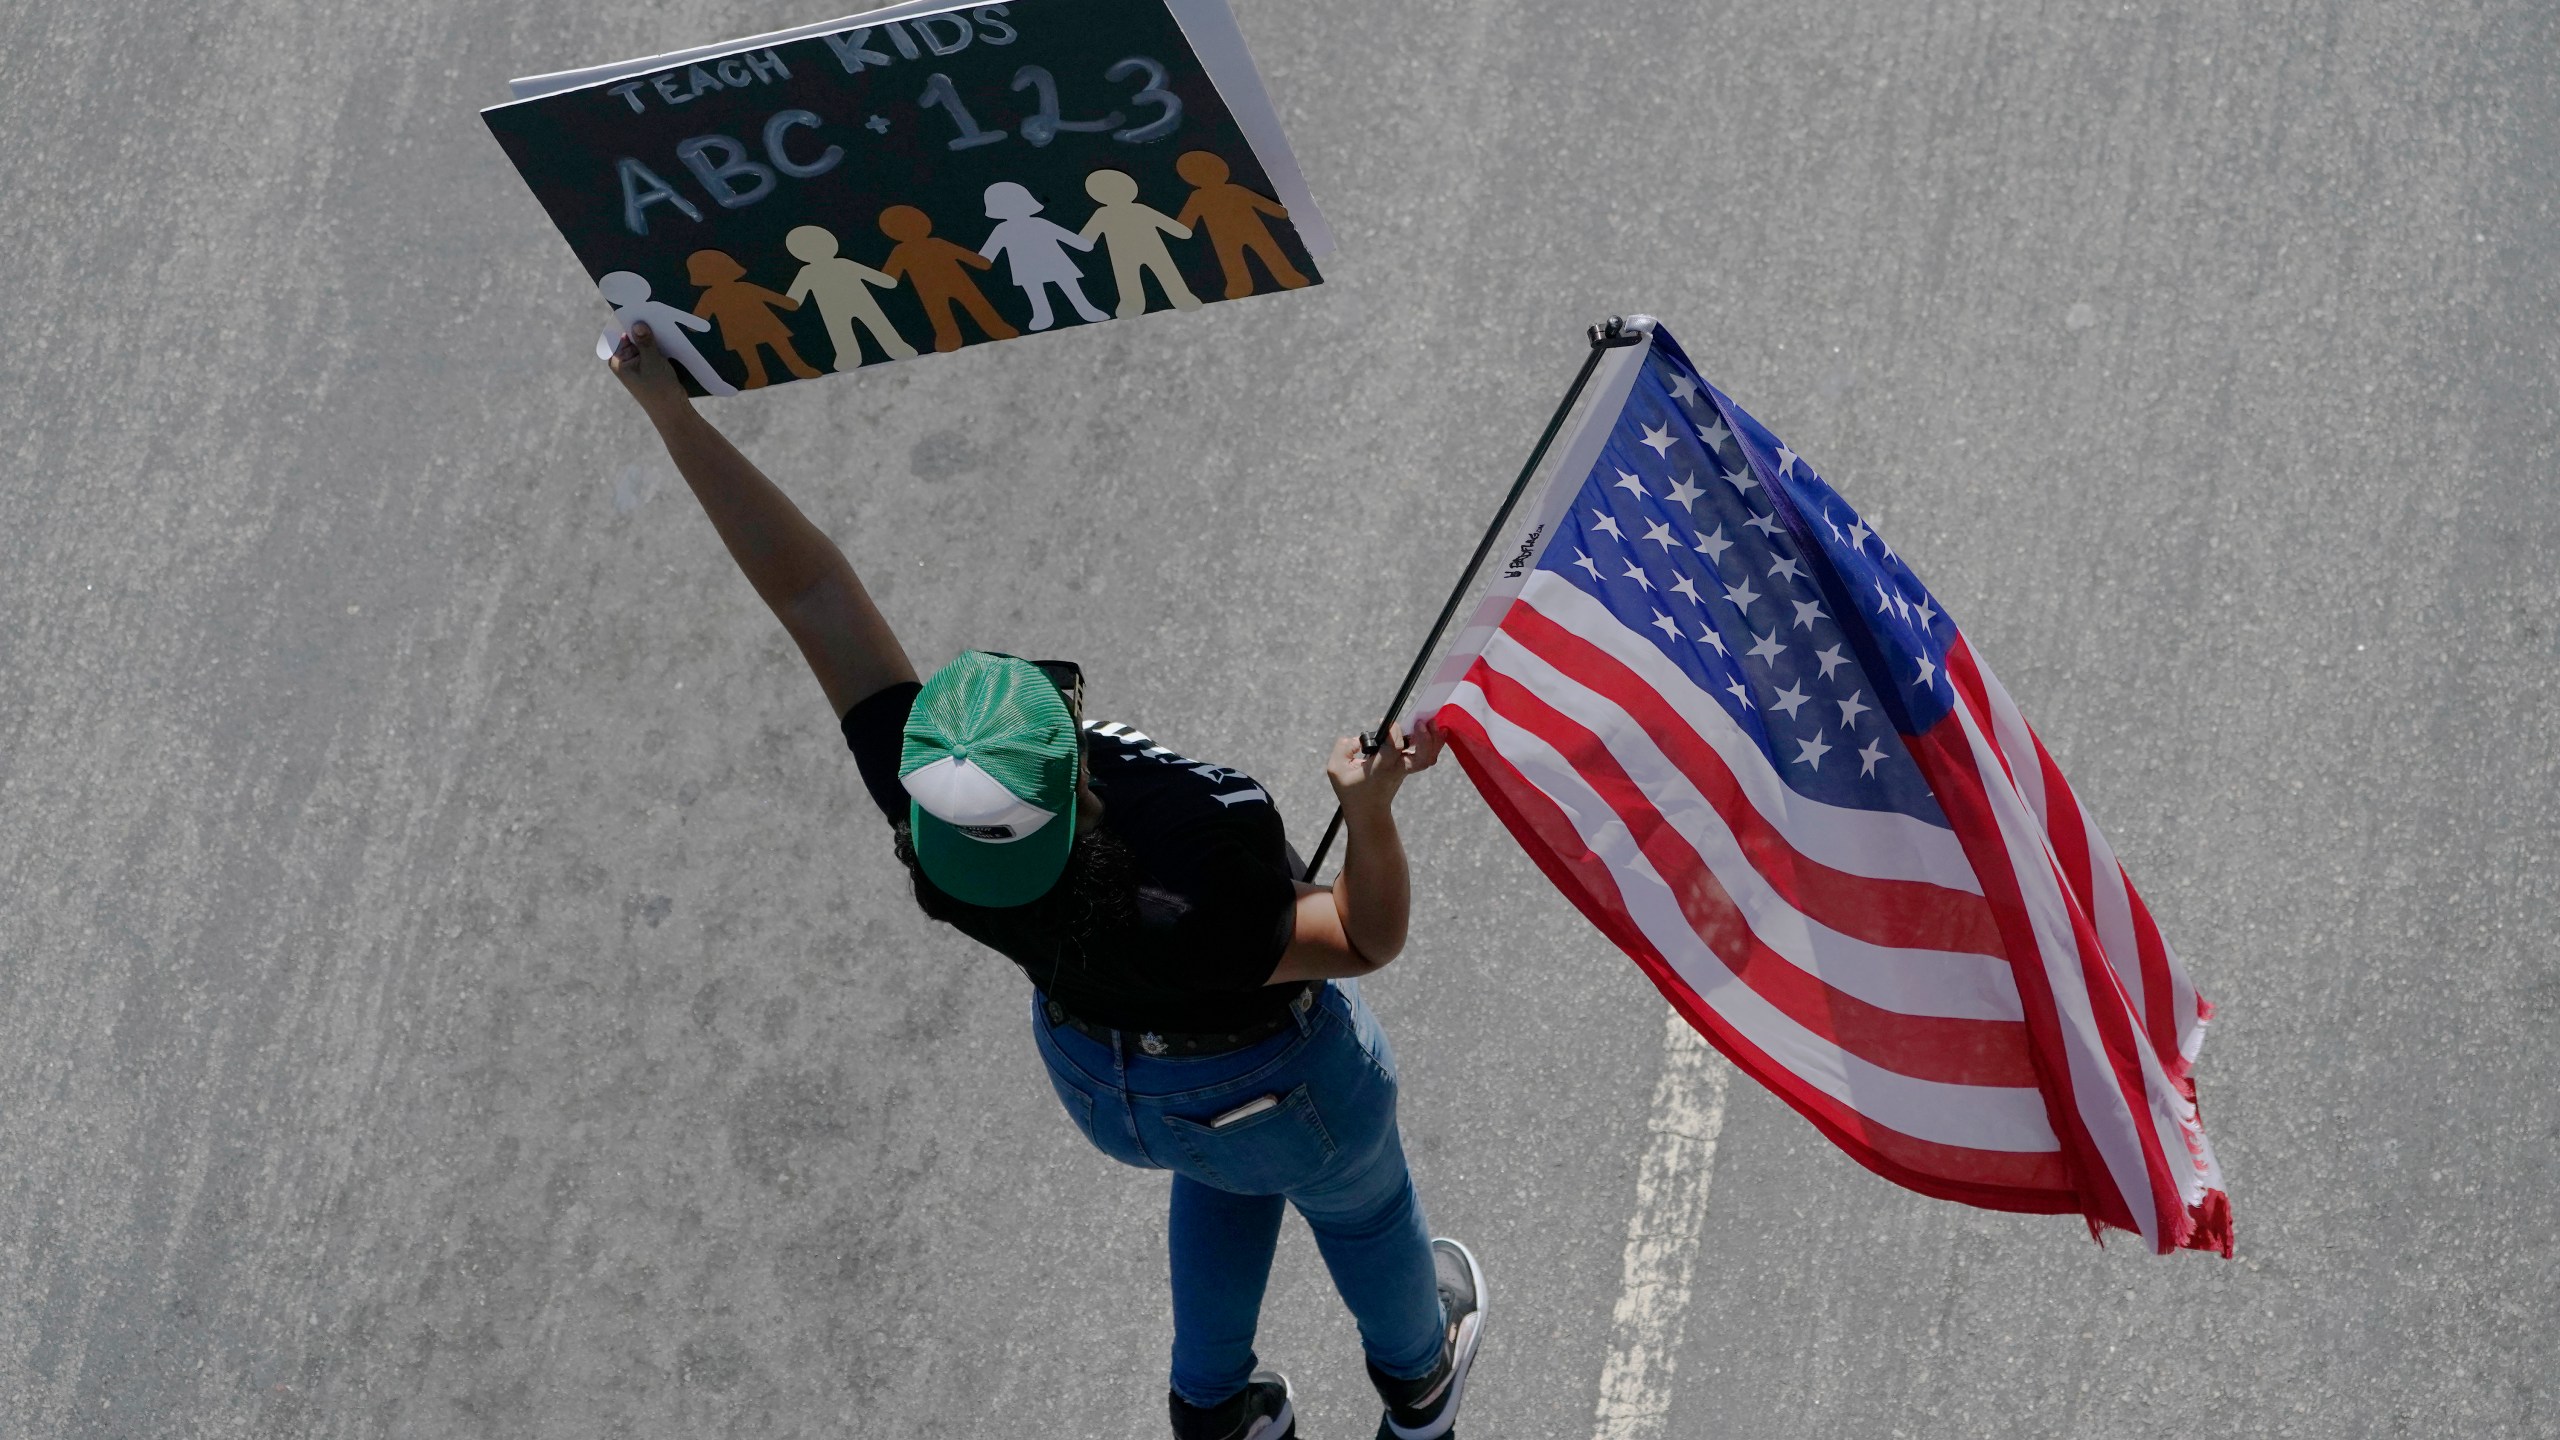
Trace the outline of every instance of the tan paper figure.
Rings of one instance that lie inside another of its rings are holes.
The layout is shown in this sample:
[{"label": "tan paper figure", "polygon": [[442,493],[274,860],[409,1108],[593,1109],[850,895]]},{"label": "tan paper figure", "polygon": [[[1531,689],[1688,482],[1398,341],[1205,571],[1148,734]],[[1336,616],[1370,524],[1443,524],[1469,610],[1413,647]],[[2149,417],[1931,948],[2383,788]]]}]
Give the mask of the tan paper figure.
[{"label": "tan paper figure", "polygon": [[1164,237],[1191,239],[1193,229],[1136,200],[1140,190],[1135,179],[1123,171],[1104,169],[1090,173],[1085,190],[1099,205],[1080,232],[1081,239],[1105,241],[1112,261],[1119,299],[1116,315],[1124,320],[1146,313],[1145,275],[1152,273],[1169,302],[1184,311],[1204,304],[1189,290],[1168,252]]},{"label": "tan paper figure", "polygon": [[984,193],[986,216],[1000,222],[979,249],[979,254],[989,260],[1005,255],[1013,282],[1022,290],[1032,309],[1028,330],[1039,333],[1055,323],[1048,290],[1055,285],[1083,321],[1100,322],[1110,318],[1090,302],[1081,290],[1082,273],[1066,250],[1091,251],[1095,241],[1038,217],[1043,205],[1025,186],[1006,180],[989,186]]},{"label": "tan paper figure", "polygon": [[742,359],[747,372],[744,389],[762,388],[769,383],[760,348],[770,346],[793,376],[801,379],[816,378],[820,373],[795,352],[787,326],[772,311],[799,309],[799,302],[745,280],[746,269],[725,252],[701,249],[687,258],[688,278],[703,290],[693,313],[718,322],[723,344]]},{"label": "tan paper figure", "polygon": [[877,223],[883,234],[898,242],[881,267],[886,274],[912,284],[933,325],[936,351],[947,352],[961,348],[963,342],[954,307],[966,310],[987,338],[998,340],[1016,339],[1019,333],[997,314],[967,273],[967,269],[992,270],[993,262],[960,245],[933,236],[930,216],[914,206],[896,205],[883,210]]},{"label": "tan paper figure", "polygon": [[1261,217],[1287,218],[1286,206],[1230,181],[1231,169],[1222,158],[1207,151],[1191,151],[1177,158],[1177,174],[1196,187],[1178,218],[1179,224],[1199,226],[1207,231],[1227,280],[1225,298],[1234,300],[1257,293],[1245,259],[1249,253],[1257,256],[1277,283],[1287,289],[1303,288],[1313,282],[1293,268]]},{"label": "tan paper figure", "polygon": [[598,359],[610,359],[634,325],[648,324],[660,350],[672,361],[684,368],[708,395],[734,396],[738,388],[721,375],[696,348],[685,331],[709,332],[711,323],[651,297],[652,288],[646,278],[630,271],[615,271],[598,278],[599,293],[614,309],[614,318],[597,342]]},{"label": "tan paper figure", "polygon": [[834,353],[833,369],[840,374],[863,363],[855,326],[857,321],[893,360],[913,359],[918,352],[895,330],[871,294],[871,288],[892,289],[898,284],[897,279],[839,255],[839,241],[832,232],[820,226],[799,226],[787,233],[784,246],[804,264],[786,291],[792,301],[814,298],[826,325]]}]

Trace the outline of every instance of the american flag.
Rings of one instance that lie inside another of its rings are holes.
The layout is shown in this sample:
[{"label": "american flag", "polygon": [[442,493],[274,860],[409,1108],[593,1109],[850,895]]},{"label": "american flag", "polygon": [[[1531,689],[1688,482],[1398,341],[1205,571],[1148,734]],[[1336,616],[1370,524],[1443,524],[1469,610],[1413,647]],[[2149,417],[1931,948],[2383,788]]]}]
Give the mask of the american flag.
[{"label": "american flag", "polygon": [[1443,729],[1465,770],[1538,865],[1716,1047],[1870,1169],[1921,1193],[1998,1210],[2064,1214],[2138,1234],[2150,1248],[2232,1250],[2229,1201],[2198,1116],[2191,1071],[2208,1011],[2104,838],[2004,689],[1893,547],[1795,453],[1701,377],[1665,330],[1647,322],[1648,343],[1612,355],[1547,495],[1506,550],[1511,562],[1413,713]]}]

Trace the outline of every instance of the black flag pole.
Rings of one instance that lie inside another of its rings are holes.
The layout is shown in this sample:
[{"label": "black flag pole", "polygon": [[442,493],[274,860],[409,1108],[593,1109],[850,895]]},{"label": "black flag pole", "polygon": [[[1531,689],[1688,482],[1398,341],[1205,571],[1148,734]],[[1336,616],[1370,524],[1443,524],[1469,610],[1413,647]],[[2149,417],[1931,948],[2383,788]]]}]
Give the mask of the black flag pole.
[{"label": "black flag pole", "polygon": [[[1589,329],[1590,351],[1448,597],[1377,728],[1362,737],[1363,754],[1373,754],[1381,747],[1397,716],[1412,695],[1463,598],[1583,391],[1608,351],[1645,342],[1646,331],[1631,327],[1623,317],[1613,317]],[[1344,814],[1338,805],[1302,877],[1312,884],[1343,825]]]}]

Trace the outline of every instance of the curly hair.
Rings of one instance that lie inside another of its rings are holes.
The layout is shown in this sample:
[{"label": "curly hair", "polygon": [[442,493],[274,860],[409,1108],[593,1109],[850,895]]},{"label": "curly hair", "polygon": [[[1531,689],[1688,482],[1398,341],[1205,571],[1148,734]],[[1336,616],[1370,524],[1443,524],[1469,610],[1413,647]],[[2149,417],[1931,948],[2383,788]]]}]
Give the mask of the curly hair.
[{"label": "curly hair", "polygon": [[[1137,923],[1140,870],[1134,851],[1106,826],[1097,825],[1076,839],[1057,883],[1027,906],[1039,924],[1057,936],[1061,946],[1052,973],[1125,935]],[[910,875],[915,899],[927,917],[951,924],[972,908],[941,890],[924,874],[915,851],[910,823],[902,819],[893,826],[894,854]]]}]

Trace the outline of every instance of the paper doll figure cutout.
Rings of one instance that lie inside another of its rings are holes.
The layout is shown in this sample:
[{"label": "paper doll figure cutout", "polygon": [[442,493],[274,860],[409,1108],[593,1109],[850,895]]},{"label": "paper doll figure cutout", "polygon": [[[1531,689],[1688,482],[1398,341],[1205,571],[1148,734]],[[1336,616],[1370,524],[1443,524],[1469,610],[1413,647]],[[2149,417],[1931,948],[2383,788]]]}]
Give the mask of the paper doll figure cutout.
[{"label": "paper doll figure cutout", "polygon": [[1261,217],[1288,218],[1286,207],[1245,187],[1230,182],[1231,169],[1223,159],[1208,151],[1190,151],[1177,158],[1176,172],[1195,188],[1177,220],[1180,224],[1195,225],[1208,231],[1227,282],[1225,299],[1241,299],[1257,292],[1245,260],[1248,253],[1259,257],[1274,280],[1285,289],[1303,288],[1313,282],[1293,268]]},{"label": "paper doll figure cutout", "polygon": [[708,332],[712,324],[669,304],[651,299],[651,286],[645,278],[631,271],[615,271],[598,278],[599,294],[613,307],[614,317],[600,337],[597,348],[598,359],[609,360],[634,325],[648,324],[662,353],[682,367],[708,395],[733,397],[739,390],[716,371],[697,349],[684,331]]},{"label": "paper doll figure cutout", "polygon": [[884,273],[912,284],[933,325],[937,352],[957,351],[964,344],[954,308],[966,311],[987,338],[997,340],[1017,339],[1019,333],[995,312],[966,270],[992,270],[993,262],[962,246],[932,235],[932,221],[926,213],[914,206],[896,205],[883,210],[877,223],[884,235],[898,242],[881,267]]},{"label": "paper doll figure cutout", "polygon": [[1024,186],[1014,182],[999,182],[988,187],[984,195],[986,216],[1000,221],[977,252],[991,262],[1000,255],[1007,255],[1012,282],[1023,291],[1033,310],[1028,330],[1042,332],[1055,323],[1047,288],[1057,286],[1082,320],[1096,323],[1110,318],[1087,300],[1081,289],[1082,272],[1064,250],[1090,251],[1096,242],[1037,216],[1044,207]]},{"label": "paper doll figure cutout", "polygon": [[1140,190],[1134,178],[1122,171],[1105,169],[1090,173],[1085,190],[1099,205],[1080,232],[1085,241],[1106,241],[1118,294],[1117,317],[1127,319],[1143,314],[1148,309],[1143,277],[1152,273],[1169,302],[1179,310],[1197,309],[1204,303],[1189,290],[1167,250],[1164,236],[1191,239],[1193,229],[1136,200]]},{"label": "paper doll figure cutout", "polygon": [[815,378],[821,373],[795,353],[788,328],[772,311],[798,309],[800,302],[745,280],[746,271],[732,256],[718,250],[700,250],[687,257],[688,279],[704,288],[693,313],[719,324],[722,343],[743,361],[747,374],[743,389],[763,388],[769,383],[760,349],[770,346],[795,378]]},{"label": "paper doll figure cutout", "polygon": [[895,330],[871,294],[871,288],[894,289],[897,279],[839,255],[839,241],[831,231],[819,226],[800,226],[787,233],[784,246],[804,264],[785,293],[793,302],[814,297],[835,353],[832,369],[841,374],[862,364],[862,354],[854,326],[858,322],[893,360],[913,359],[918,352]]}]

